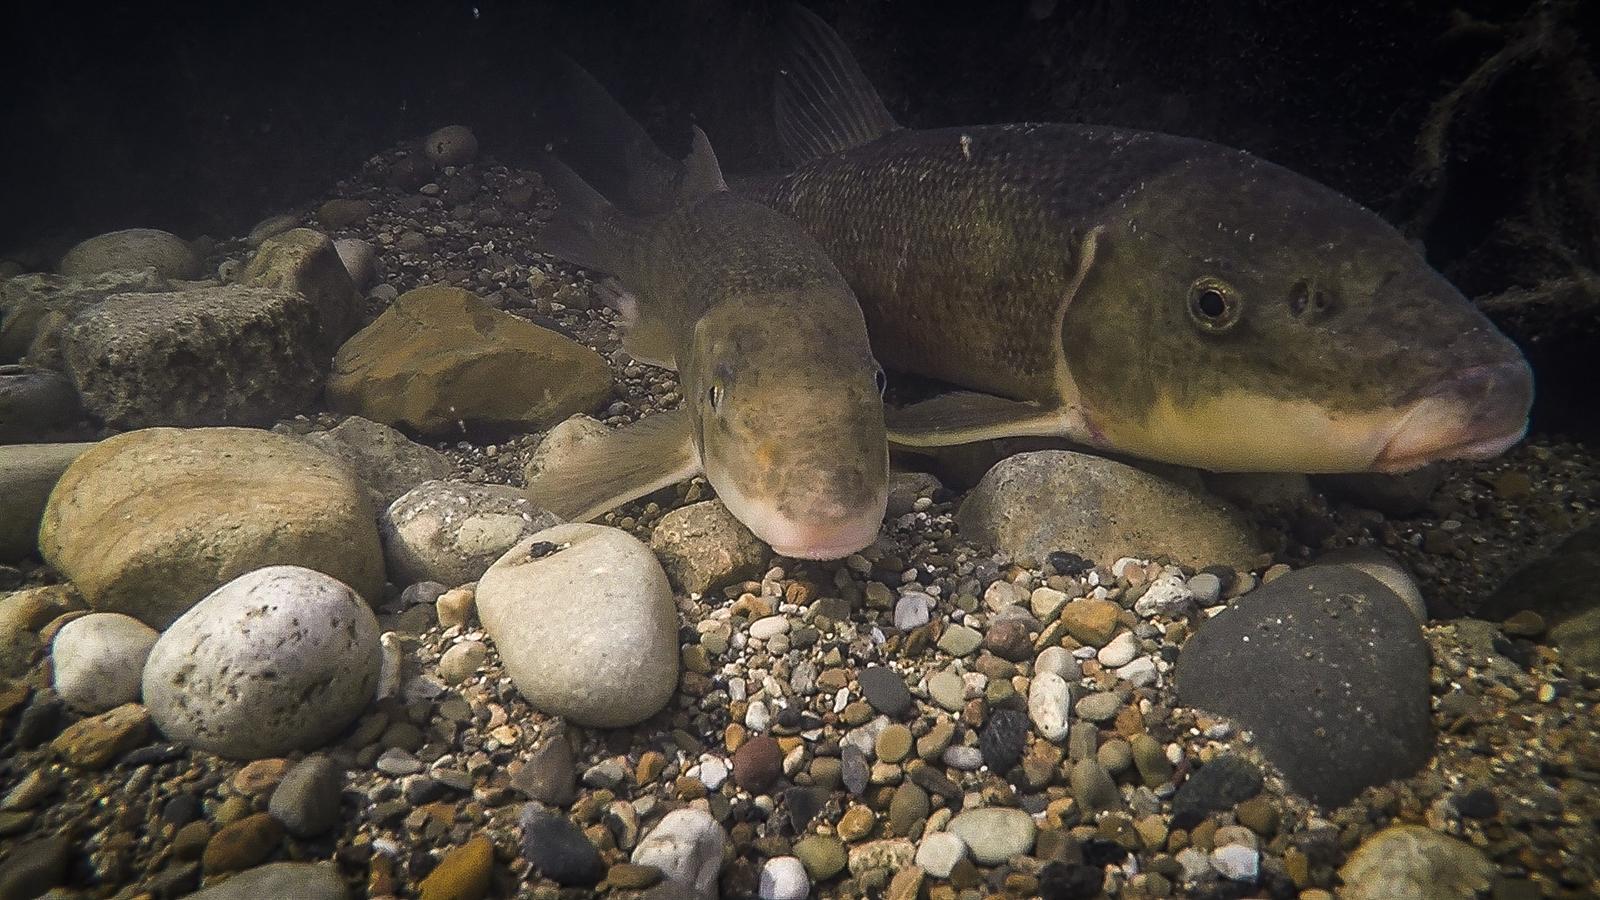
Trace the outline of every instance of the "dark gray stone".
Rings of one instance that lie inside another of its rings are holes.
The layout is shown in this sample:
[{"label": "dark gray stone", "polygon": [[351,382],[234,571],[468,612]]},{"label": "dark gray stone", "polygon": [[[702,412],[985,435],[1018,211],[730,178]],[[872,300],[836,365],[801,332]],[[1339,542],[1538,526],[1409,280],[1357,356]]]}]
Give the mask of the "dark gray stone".
[{"label": "dark gray stone", "polygon": [[1225,755],[1200,768],[1184,782],[1173,799],[1173,826],[1180,828],[1192,828],[1206,818],[1210,813],[1223,811],[1258,794],[1263,786],[1263,776],[1255,765],[1237,756]]},{"label": "dark gray stone", "polygon": [[1378,580],[1348,566],[1313,566],[1282,577],[1236,601],[1234,606],[1201,624],[1180,655],[1175,672],[1179,702],[1231,718],[1254,733],[1257,745],[1298,791],[1325,805],[1341,805],[1369,786],[1410,775],[1425,763],[1432,750],[1429,685],[1430,652],[1417,621],[1402,600]]},{"label": "dark gray stone", "polygon": [[247,870],[190,896],[189,900],[264,900],[268,898],[293,898],[297,900],[347,900],[348,891],[336,868],[324,863],[276,862]]},{"label": "dark gray stone", "polygon": [[0,444],[11,444],[66,440],[81,435],[82,410],[77,391],[71,381],[62,374],[22,365],[0,365]]},{"label": "dark gray stone", "polygon": [[913,699],[901,675],[887,667],[871,667],[859,672],[858,679],[865,699],[877,711],[894,718],[902,717],[912,709]]},{"label": "dark gray stone", "polygon": [[841,749],[841,779],[848,792],[855,796],[861,796],[868,786],[870,777],[870,763],[865,754],[861,749],[851,744],[846,744]]},{"label": "dark gray stone", "polygon": [[64,836],[54,836],[36,840],[17,846],[0,866],[0,898],[31,898],[39,896],[62,883],[66,877],[72,842]]},{"label": "dark gray stone", "polygon": [[565,807],[574,802],[577,796],[577,771],[571,747],[565,735],[559,733],[531,755],[522,769],[512,778],[511,786],[531,799],[553,806]]},{"label": "dark gray stone", "polygon": [[821,810],[828,798],[828,791],[817,787],[794,787],[784,792],[783,801],[792,831],[797,835],[803,835],[807,833],[808,826]]},{"label": "dark gray stone", "polygon": [[1016,710],[1002,709],[992,713],[979,734],[979,748],[985,763],[995,774],[1003,776],[1020,763],[1023,754],[1030,725],[1026,714]]},{"label": "dark gray stone", "polygon": [[541,873],[564,886],[593,885],[606,875],[606,867],[598,852],[578,827],[562,815],[551,813],[534,804],[528,804],[522,815],[521,824],[523,832],[522,855]]},{"label": "dark gray stone", "polygon": [[282,823],[290,834],[303,838],[312,838],[325,833],[338,823],[343,776],[340,766],[323,754],[314,754],[305,758],[289,770],[271,796],[268,809],[272,816]]}]

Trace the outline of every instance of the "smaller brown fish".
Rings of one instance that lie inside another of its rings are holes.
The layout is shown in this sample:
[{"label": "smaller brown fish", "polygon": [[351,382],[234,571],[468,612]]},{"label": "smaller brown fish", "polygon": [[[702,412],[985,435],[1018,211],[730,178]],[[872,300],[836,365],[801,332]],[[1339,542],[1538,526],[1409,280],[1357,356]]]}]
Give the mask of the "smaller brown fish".
[{"label": "smaller brown fish", "polygon": [[677,410],[653,415],[577,451],[577,457],[544,471],[527,489],[536,504],[573,520],[583,520],[661,487],[704,473],[729,511],[781,555],[835,560],[871,544],[886,513],[888,456],[881,394],[885,378],[871,351],[862,312],[844,278],[813,239],[783,215],[729,193],[705,135],[696,129],[692,153],[672,186],[672,199],[648,213],[624,213],[561,163],[546,166],[561,207],[538,241],[549,253],[613,276],[625,292],[616,301],[625,323],[624,346],[635,359],[678,370],[684,402]]}]

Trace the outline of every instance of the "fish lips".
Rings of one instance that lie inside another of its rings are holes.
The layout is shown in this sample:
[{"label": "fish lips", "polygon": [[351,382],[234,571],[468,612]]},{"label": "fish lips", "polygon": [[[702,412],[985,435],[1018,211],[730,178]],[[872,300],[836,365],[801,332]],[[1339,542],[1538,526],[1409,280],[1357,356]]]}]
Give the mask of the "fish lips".
[{"label": "fish lips", "polygon": [[1525,361],[1470,366],[1453,374],[1427,391],[1403,416],[1372,463],[1373,470],[1389,474],[1400,474],[1440,460],[1486,460],[1506,451],[1526,435],[1533,396],[1533,375]]}]

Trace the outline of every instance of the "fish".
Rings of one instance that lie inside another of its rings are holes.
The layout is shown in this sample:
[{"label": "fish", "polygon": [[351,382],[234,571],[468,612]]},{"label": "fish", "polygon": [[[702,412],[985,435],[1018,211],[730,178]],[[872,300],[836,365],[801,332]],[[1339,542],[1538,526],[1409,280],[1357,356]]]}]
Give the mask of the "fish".
[{"label": "fish", "polygon": [[[806,559],[840,559],[873,543],[883,522],[887,501],[888,451],[882,397],[885,377],[872,352],[863,314],[846,281],[819,245],[795,223],[769,208],[729,192],[706,134],[696,127],[690,153],[669,179],[632,187],[650,200],[624,211],[554,155],[542,160],[541,169],[560,206],[534,242],[545,252],[609,276],[608,295],[621,314],[624,348],[638,361],[677,370],[683,401],[675,410],[654,413],[551,462],[526,488],[534,503],[572,521],[583,521],[652,491],[703,474],[731,514],[781,555]],[[623,141],[634,124],[586,73],[569,68],[567,77],[581,87],[576,95],[609,123],[605,133]],[[623,166],[614,173],[623,179],[639,174],[638,167]]]},{"label": "fish", "polygon": [[[1093,450],[1216,471],[1328,473],[1405,472],[1442,459],[1489,459],[1523,439],[1533,396],[1533,374],[1520,350],[1382,218],[1326,186],[1241,150],[1165,133],[1093,125],[1021,123],[911,129],[898,125],[838,34],[809,10],[791,5],[774,87],[777,134],[791,165],[786,171],[729,180],[735,190],[794,219],[827,250],[862,304],[877,358],[889,369],[945,382],[953,391],[888,412],[889,439],[896,447],[927,448],[1002,438],[1058,437]],[[635,146],[661,178],[669,165],[660,154]]]}]

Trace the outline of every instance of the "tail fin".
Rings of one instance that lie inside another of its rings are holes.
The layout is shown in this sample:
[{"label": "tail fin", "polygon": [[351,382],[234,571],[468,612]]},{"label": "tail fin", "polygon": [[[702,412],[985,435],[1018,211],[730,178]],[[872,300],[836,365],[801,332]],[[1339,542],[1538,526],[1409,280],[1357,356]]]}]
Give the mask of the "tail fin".
[{"label": "tail fin", "polygon": [[577,265],[614,275],[621,241],[627,234],[627,222],[617,208],[567,165],[548,152],[539,161],[538,167],[547,184],[556,195],[558,202],[556,214],[534,239],[534,245],[543,251]]},{"label": "tail fin", "polygon": [[796,164],[872,142],[899,128],[840,37],[822,19],[796,3],[786,8],[785,22],[786,40],[774,93],[778,138],[791,162]]},{"label": "tail fin", "polygon": [[598,192],[627,210],[645,213],[659,212],[673,203],[683,166],[664,152],[638,122],[587,71],[563,54],[551,51],[546,83],[534,115],[550,150],[577,166],[582,178]]}]

